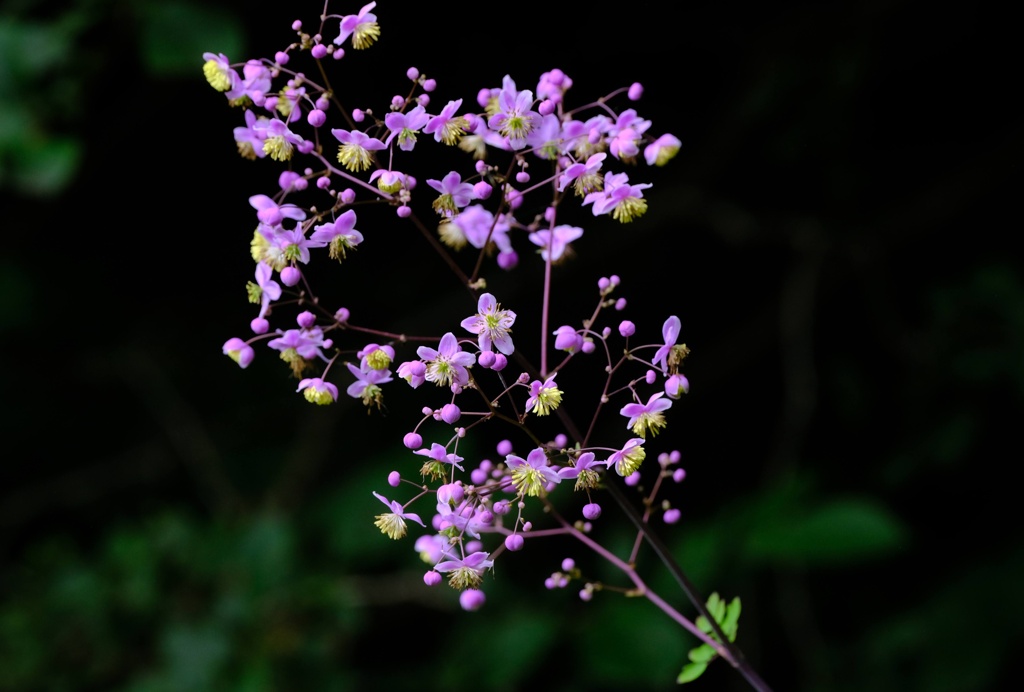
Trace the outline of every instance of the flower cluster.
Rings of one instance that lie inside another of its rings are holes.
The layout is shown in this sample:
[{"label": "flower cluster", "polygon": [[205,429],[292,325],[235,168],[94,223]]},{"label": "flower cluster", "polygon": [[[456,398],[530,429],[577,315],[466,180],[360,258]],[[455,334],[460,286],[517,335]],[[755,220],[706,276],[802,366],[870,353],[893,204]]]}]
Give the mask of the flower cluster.
[{"label": "flower cluster", "polygon": [[[570,258],[586,234],[581,227],[558,221],[569,204],[619,224],[636,221],[647,211],[649,183],[630,180],[638,165],[663,166],[682,146],[674,135],[651,136],[652,123],[626,104],[642,97],[638,83],[572,108],[565,103],[574,81],[558,68],[543,73],[532,88],[523,88],[508,74],[496,85],[435,105],[433,95],[441,86],[412,67],[406,71],[404,91],[383,107],[343,108],[338,92],[326,80],[347,46],[362,52],[386,37],[371,2],[352,15],[323,15],[315,32],[294,22],[295,41],[272,57],[235,63],[222,54],[205,53],[204,76],[242,114],[233,138],[242,157],[285,165],[272,192],[249,197],[258,224],[249,245],[256,278],[247,284],[248,299],[258,307],[250,338],[229,338],[222,350],[243,368],[253,364],[256,342],[264,341],[288,364],[306,401],[323,406],[338,400],[340,389],[372,410],[396,391],[421,389],[422,418],[402,434],[410,468],[390,472],[387,483],[396,489],[407,487],[414,496],[403,502],[374,493],[389,511],[376,515],[374,525],[391,540],[407,537],[410,523],[433,527],[415,540],[414,550],[427,564],[426,585],[447,579],[468,611],[484,605],[488,573],[503,552],[518,552],[536,534],[533,518],[550,518],[554,492],[579,493],[581,520],[558,519],[552,531],[578,538],[614,564],[627,564],[587,538],[592,523],[602,517],[601,495],[609,482],[636,486],[649,442],[669,425],[668,412],[690,386],[681,369],[689,349],[678,341],[682,323],[675,314],[664,319],[661,341],[640,340],[641,326],[612,316],[628,308],[617,276],[600,277],[585,314],[575,324],[549,325],[552,266]],[[315,294],[309,265],[326,260],[341,271],[375,247],[396,242],[388,225],[368,222],[363,209],[372,205],[392,208],[395,225],[410,225],[427,235],[428,245],[472,295],[476,310],[438,318],[433,336],[391,333],[383,315],[355,320],[347,307],[326,306]],[[514,272],[526,246],[545,267],[539,334],[521,334],[519,315],[486,290],[488,271]],[[654,503],[664,479],[683,480],[678,452],[662,454],[644,522],[656,515],[673,524],[680,516],[667,500]],[[486,421],[502,421],[513,433],[493,447],[497,455],[468,458],[459,446],[467,436],[484,434]],[[582,401],[561,373],[579,368],[598,370],[605,384],[595,401]],[[434,164],[432,153],[453,146],[466,153],[465,169],[428,169],[425,191],[411,171]],[[571,400],[576,411],[592,407],[590,430],[577,426],[562,404]],[[306,73],[291,67],[300,58],[319,65]],[[530,364],[523,345],[536,348],[540,363]],[[557,579],[557,586],[579,577],[572,569]],[[293,308],[300,310],[292,323],[279,318]],[[412,507],[433,513],[426,524]],[[623,570],[641,589],[635,570]],[[582,591],[590,598],[596,587],[591,582]]]}]

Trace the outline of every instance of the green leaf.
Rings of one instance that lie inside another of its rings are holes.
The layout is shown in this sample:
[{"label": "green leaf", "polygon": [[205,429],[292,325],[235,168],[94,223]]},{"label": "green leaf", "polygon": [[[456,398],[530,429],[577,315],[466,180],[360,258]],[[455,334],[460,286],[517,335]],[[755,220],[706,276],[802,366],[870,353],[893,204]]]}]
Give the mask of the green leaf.
[{"label": "green leaf", "polygon": [[709,663],[716,655],[715,650],[709,645],[705,643],[700,646],[693,649],[688,653],[688,657],[692,662],[699,663]]},{"label": "green leaf", "polygon": [[683,684],[694,681],[703,674],[707,667],[707,663],[700,663],[692,662],[683,666],[681,671],[676,680],[678,684]]}]

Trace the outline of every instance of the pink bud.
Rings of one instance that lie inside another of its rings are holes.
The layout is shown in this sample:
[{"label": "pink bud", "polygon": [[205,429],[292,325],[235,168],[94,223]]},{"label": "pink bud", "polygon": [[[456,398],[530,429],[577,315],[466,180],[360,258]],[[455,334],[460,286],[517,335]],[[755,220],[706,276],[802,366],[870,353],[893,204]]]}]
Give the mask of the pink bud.
[{"label": "pink bud", "polygon": [[594,352],[596,346],[592,340],[584,340],[580,348],[583,353],[588,354]]},{"label": "pink bud", "polygon": [[482,367],[488,369],[492,367],[495,361],[495,353],[488,351],[480,353],[477,360],[478,364]]},{"label": "pink bud", "polygon": [[639,483],[641,479],[641,475],[638,470],[634,472],[625,478],[624,481],[628,486],[635,486]]},{"label": "pink bud", "polygon": [[420,75],[419,70],[415,67],[409,67],[406,73],[407,78],[412,81],[416,81]]},{"label": "pink bud", "polygon": [[525,171],[519,171],[516,175],[517,182],[524,184],[529,182],[531,176]]},{"label": "pink bud", "polygon": [[424,93],[417,96],[416,100],[417,104],[425,108],[429,105],[430,101],[430,96]]},{"label": "pink bud", "polygon": [[481,181],[472,186],[477,199],[484,200],[488,199],[494,189],[492,187],[488,182]]},{"label": "pink bud", "polygon": [[550,99],[546,99],[540,103],[538,107],[538,112],[544,116],[549,115],[555,111],[556,103]]},{"label": "pink bud", "polygon": [[560,433],[555,436],[554,441],[555,446],[561,448],[565,448],[568,443],[568,438],[564,433]]},{"label": "pink bud", "polygon": [[593,593],[591,589],[583,589],[579,591],[579,596],[582,601],[588,602],[593,598]]},{"label": "pink bud", "polygon": [[643,86],[639,82],[635,82],[628,88],[628,98],[632,101],[637,101],[642,97],[643,93]]},{"label": "pink bud", "polygon": [[391,100],[391,106],[393,110],[397,110],[401,109],[405,102],[404,96],[399,95],[394,95]]},{"label": "pink bud", "polygon": [[318,178],[316,182],[316,186],[320,189],[325,189],[329,188],[331,182],[329,177],[325,176],[321,176],[323,177]]},{"label": "pink bud", "polygon": [[422,436],[415,432],[411,432],[404,435],[403,442],[404,446],[409,449],[416,449],[422,447],[423,443]]},{"label": "pink bud", "polygon": [[322,110],[314,109],[309,112],[307,116],[307,123],[313,127],[320,128],[326,121],[326,115]]},{"label": "pink bud", "polygon": [[328,53],[327,46],[321,43],[314,46],[311,50],[311,55],[316,59],[321,59],[325,57]]},{"label": "pink bud", "polygon": [[307,330],[315,324],[316,317],[311,311],[303,311],[296,317],[298,325]]},{"label": "pink bud", "polygon": [[283,284],[290,287],[298,284],[301,279],[301,273],[295,266],[285,266],[280,273],[280,277]]},{"label": "pink bud", "polygon": [[514,268],[518,265],[518,254],[514,251],[508,251],[500,252],[497,258],[497,263],[499,267],[505,270],[510,270]]},{"label": "pink bud", "polygon": [[297,19],[293,21],[291,27],[293,31],[300,31],[302,27],[302,21]]},{"label": "pink bud", "polygon": [[511,510],[511,506],[508,500],[500,500],[493,505],[493,512],[498,515],[504,515],[508,514]]},{"label": "pink bud", "polygon": [[448,424],[453,424],[460,418],[461,412],[458,406],[454,404],[446,404],[441,409],[441,419]]},{"label": "pink bud", "polygon": [[523,548],[525,541],[521,535],[517,534],[513,534],[506,537],[504,542],[505,546],[508,550],[513,552],[521,550]]},{"label": "pink bud", "polygon": [[326,111],[329,107],[330,103],[329,99],[323,96],[321,96],[316,100],[315,105],[316,108],[322,111]]},{"label": "pink bud", "polygon": [[627,302],[625,298],[619,298],[616,302],[614,307],[618,312],[626,308]]},{"label": "pink bud", "polygon": [[672,524],[676,523],[680,520],[681,516],[680,510],[672,508],[665,511],[663,515],[663,520],[668,524]]},{"label": "pink bud", "polygon": [[343,190],[340,196],[343,203],[347,204],[351,204],[356,200],[356,195],[355,191],[350,188],[345,188],[347,189]]},{"label": "pink bud", "polygon": [[513,444],[508,440],[506,439],[499,442],[496,449],[497,453],[501,456],[506,456],[512,453],[513,449]]},{"label": "pink bud", "polygon": [[655,383],[657,379],[657,372],[652,369],[648,369],[645,375],[645,379],[646,383],[650,385]]},{"label": "pink bud", "polygon": [[334,49],[332,56],[335,60],[339,60],[343,58],[345,54],[345,52],[343,48],[338,47]]},{"label": "pink bud", "polygon": [[629,337],[635,334],[636,328],[634,323],[628,320],[623,320],[619,325],[618,329],[621,336],[625,337]]},{"label": "pink bud", "polygon": [[575,567],[575,561],[571,558],[564,558],[561,564],[561,570],[564,572],[569,572],[573,571]]},{"label": "pink bud", "polygon": [[400,485],[401,479],[400,473],[397,471],[392,471],[388,476],[388,482],[391,487],[397,487]]},{"label": "pink bud", "polygon": [[342,307],[337,310],[334,315],[334,319],[341,323],[346,323],[350,316],[350,311],[346,308]]},{"label": "pink bud", "polygon": [[432,586],[436,585],[442,581],[442,575],[438,572],[434,570],[430,570],[424,574],[423,580],[426,585]]},{"label": "pink bud", "polygon": [[250,326],[252,330],[255,334],[265,334],[269,329],[269,322],[264,318],[257,317],[251,321]]},{"label": "pink bud", "polygon": [[606,277],[601,277],[598,282],[598,286],[600,291],[604,291],[608,289],[611,285],[610,280]]},{"label": "pink bud", "polygon": [[427,92],[431,92],[435,90],[436,86],[436,80],[432,79],[426,79],[423,83],[423,89]]},{"label": "pink bud", "polygon": [[408,218],[412,213],[412,209],[407,205],[400,205],[396,210],[396,214],[401,218]]},{"label": "pink bud", "polygon": [[288,63],[289,59],[289,56],[286,52],[280,51],[275,54],[275,62],[279,65],[284,65]]},{"label": "pink bud", "polygon": [[589,503],[583,507],[583,516],[588,520],[595,520],[601,516],[601,508],[599,504],[595,503]]},{"label": "pink bud", "polygon": [[484,605],[486,598],[483,592],[477,589],[467,589],[462,591],[459,597],[460,604],[463,609],[470,612],[478,610]]},{"label": "pink bud", "polygon": [[354,122],[360,123],[364,121],[365,115],[364,111],[360,109],[355,109],[352,113],[352,118]]},{"label": "pink bud", "polygon": [[686,471],[681,468],[677,468],[673,473],[672,477],[674,482],[681,483],[685,479],[686,475]]}]

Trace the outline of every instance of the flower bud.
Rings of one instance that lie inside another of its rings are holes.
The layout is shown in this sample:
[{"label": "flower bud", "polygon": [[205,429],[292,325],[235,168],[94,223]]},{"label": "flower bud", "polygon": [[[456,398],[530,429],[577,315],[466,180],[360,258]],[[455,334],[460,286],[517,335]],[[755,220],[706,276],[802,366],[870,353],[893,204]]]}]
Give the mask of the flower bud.
[{"label": "flower bud", "polygon": [[453,424],[461,417],[461,412],[458,406],[450,403],[442,406],[440,416],[443,421],[449,424]]},{"label": "flower bud", "polygon": [[679,509],[673,508],[665,511],[663,515],[663,520],[668,524],[673,524],[678,522],[681,517],[681,513]]},{"label": "flower bud", "polygon": [[484,200],[488,199],[493,190],[492,186],[488,183],[484,181],[480,181],[473,185],[473,189],[477,199]]},{"label": "flower bud", "polygon": [[350,311],[346,308],[342,307],[337,310],[334,315],[334,319],[343,324],[347,322],[350,316]]},{"label": "flower bud", "polygon": [[561,570],[564,572],[569,572],[573,571],[575,567],[575,561],[571,558],[564,558],[561,564]]},{"label": "flower bud", "polygon": [[432,79],[425,79],[422,85],[425,92],[431,92],[435,90],[436,86],[436,80]]},{"label": "flower bud", "polygon": [[299,326],[305,329],[308,329],[314,325],[316,317],[311,311],[303,311],[298,315],[296,319]]},{"label": "flower bud", "polygon": [[686,471],[681,468],[677,468],[673,473],[672,477],[674,482],[679,483],[685,479],[686,475]]},{"label": "flower bud", "polygon": [[419,70],[415,67],[409,67],[406,73],[407,78],[413,81],[417,81],[420,75]]},{"label": "flower bud", "polygon": [[400,473],[397,471],[392,471],[388,476],[388,482],[391,487],[397,487],[400,485],[401,479]]},{"label": "flower bud", "polygon": [[470,588],[461,592],[459,598],[460,604],[463,609],[471,612],[480,609],[484,604],[486,599],[484,593],[477,589]]},{"label": "flower bud", "polygon": [[629,88],[627,93],[628,97],[632,101],[637,101],[642,97],[643,93],[643,86],[638,82],[634,82]]},{"label": "flower bud", "polygon": [[280,51],[275,54],[275,62],[279,65],[284,65],[288,63],[289,59],[289,54],[283,51]]},{"label": "flower bud", "polygon": [[409,449],[417,449],[423,446],[422,436],[415,432],[411,432],[404,435],[403,442],[404,446]]},{"label": "flower bud", "polygon": [[286,286],[295,286],[301,279],[301,273],[295,266],[285,266],[280,273],[281,282]]},{"label": "flower bud", "polygon": [[423,580],[426,585],[430,586],[434,586],[442,581],[442,575],[438,572],[434,570],[430,570],[424,574]]},{"label": "flower bud", "polygon": [[252,330],[255,334],[265,334],[269,329],[269,322],[265,318],[257,317],[251,321],[250,326]]},{"label": "flower bud", "polygon": [[651,385],[655,383],[657,379],[657,372],[652,369],[648,369],[645,375],[645,380],[648,385]]},{"label": "flower bud", "polygon": [[516,181],[522,184],[528,183],[530,180],[530,176],[528,172],[524,171],[519,171],[516,175]]},{"label": "flower bud", "polygon": [[518,551],[523,548],[525,541],[521,535],[517,534],[513,534],[506,537],[504,543],[506,548],[510,551]]},{"label": "flower bud", "polygon": [[584,506],[582,513],[587,520],[595,520],[601,516],[601,508],[599,504],[595,503],[589,503]]},{"label": "flower bud", "polygon": [[311,50],[311,55],[316,59],[322,59],[328,55],[328,49],[326,45],[321,43],[314,46]]},{"label": "flower bud", "polygon": [[619,298],[616,302],[614,307],[616,311],[621,311],[626,308],[627,302],[625,298]]},{"label": "flower bud", "polygon": [[498,254],[497,261],[498,266],[505,270],[512,270],[518,263],[518,254],[514,251],[503,251]]},{"label": "flower bud", "polygon": [[507,365],[507,358],[504,354],[498,353],[494,353],[494,362],[490,369],[496,371],[500,371],[504,369]]},{"label": "flower bud", "polygon": [[495,361],[495,354],[489,351],[481,352],[478,357],[477,361],[480,366],[488,369],[492,367]]},{"label": "flower bud", "polygon": [[624,320],[619,324],[618,329],[619,332],[622,337],[629,337],[635,334],[636,328],[634,323],[628,320]]},{"label": "flower bud", "polygon": [[322,110],[314,109],[309,112],[307,116],[307,123],[313,127],[320,128],[326,121],[326,115]]}]

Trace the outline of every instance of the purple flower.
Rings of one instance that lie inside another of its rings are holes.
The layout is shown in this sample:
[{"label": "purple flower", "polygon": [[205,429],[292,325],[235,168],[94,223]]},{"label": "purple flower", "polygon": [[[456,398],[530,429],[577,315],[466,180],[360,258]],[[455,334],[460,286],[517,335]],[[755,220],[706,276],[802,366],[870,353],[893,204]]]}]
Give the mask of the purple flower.
[{"label": "purple flower", "polygon": [[272,280],[273,269],[267,264],[263,262],[258,262],[255,272],[256,283],[249,282],[247,288],[250,302],[262,304],[258,317],[263,318],[269,308],[271,301],[278,300],[281,296],[282,290],[279,284]]},{"label": "purple flower", "polygon": [[663,166],[677,154],[681,146],[681,141],[673,135],[669,134],[664,134],[645,148],[644,155],[646,162],[650,165]]},{"label": "purple flower", "polygon": [[466,206],[476,195],[472,184],[462,182],[461,175],[455,171],[450,171],[442,180],[428,179],[426,183],[441,194],[433,203],[433,207],[440,215],[450,217],[458,213],[459,209]]},{"label": "purple flower", "polygon": [[441,339],[437,350],[421,345],[417,350],[417,355],[427,364],[425,379],[439,386],[448,386],[455,385],[462,387],[469,383],[469,374],[467,368],[475,363],[475,355],[462,351],[456,337],[449,331]]},{"label": "purple flower", "polygon": [[386,369],[380,370],[369,368],[364,369],[356,367],[350,363],[345,363],[348,370],[356,377],[356,381],[349,385],[346,392],[350,397],[362,399],[365,406],[375,404],[379,407],[382,402],[382,391],[379,385],[392,381],[391,371]]},{"label": "purple flower", "polygon": [[547,415],[561,404],[563,392],[555,384],[554,380],[557,372],[545,381],[534,380],[530,386],[531,394],[526,403],[526,411],[534,411],[537,416]]},{"label": "purple flower", "polygon": [[549,466],[547,455],[542,447],[538,447],[530,452],[526,460],[510,453],[506,458],[506,465],[511,470],[512,482],[520,496],[538,496],[550,484],[557,484],[562,480],[556,467]]},{"label": "purple flower", "polygon": [[408,361],[401,364],[397,369],[397,373],[400,378],[404,379],[415,389],[425,382],[426,366],[422,361],[417,360],[415,361]]},{"label": "purple flower", "polygon": [[464,117],[455,116],[455,112],[460,108],[463,102],[461,98],[454,101],[449,101],[439,114],[431,118],[423,130],[425,134],[433,134],[435,141],[451,145],[456,144],[468,128],[468,122]]},{"label": "purple flower", "polygon": [[249,202],[252,207],[257,210],[257,219],[268,226],[275,226],[281,223],[285,217],[298,221],[306,219],[306,213],[299,207],[289,204],[279,206],[273,199],[265,195],[260,194],[249,197]]},{"label": "purple flower", "polygon": [[562,192],[569,183],[573,182],[576,195],[581,197],[593,192],[600,191],[603,185],[603,176],[600,171],[607,154],[601,152],[590,156],[585,163],[574,163],[567,167],[563,173],[559,176],[557,189]]},{"label": "purple flower", "polygon": [[464,459],[453,453],[448,453],[446,447],[436,443],[432,443],[429,450],[425,448],[413,452],[418,455],[424,456],[441,464],[449,464],[463,472],[464,468],[458,463]]},{"label": "purple flower", "polygon": [[646,453],[642,445],[644,440],[640,438],[633,438],[626,443],[622,449],[612,454],[607,461],[607,465],[610,467],[614,466],[616,473],[622,477],[627,477],[634,473],[639,467],[646,457]]},{"label": "purple flower", "polygon": [[572,353],[581,350],[584,342],[583,336],[579,334],[572,326],[564,325],[552,332],[556,336],[554,347],[559,350],[563,350]]},{"label": "purple flower", "polygon": [[370,152],[385,149],[386,145],[376,138],[372,138],[360,131],[352,131],[336,128],[331,130],[332,134],[341,143],[337,157],[339,162],[351,171],[357,172],[367,170],[372,164],[372,156]]},{"label": "purple flower", "polygon": [[583,236],[583,229],[574,226],[560,225],[551,230],[543,230],[534,232],[529,235],[529,241],[542,248],[539,253],[544,261],[548,261],[549,248],[552,262],[558,261],[563,255],[569,243]]},{"label": "purple flower", "polygon": [[422,106],[416,106],[407,113],[393,112],[385,116],[385,123],[390,133],[384,144],[390,145],[393,139],[397,136],[399,147],[404,151],[412,151],[416,142],[416,133],[426,125],[430,117]]},{"label": "purple flower", "polygon": [[513,353],[514,347],[510,334],[511,328],[516,318],[516,314],[509,310],[502,310],[491,293],[483,293],[478,300],[478,313],[463,320],[460,325],[468,331],[478,335],[480,351],[490,352],[492,345],[499,351],[507,356]]},{"label": "purple flower", "polygon": [[368,47],[377,40],[380,34],[380,28],[376,21],[376,16],[369,11],[376,7],[376,2],[371,2],[361,8],[357,15],[347,15],[343,17],[340,26],[340,33],[333,41],[336,45],[340,45],[351,35],[353,48],[360,50]]},{"label": "purple flower", "polygon": [[[265,157],[266,153],[263,148],[263,139],[262,135],[267,130],[259,122],[254,111],[250,109],[245,111],[244,115],[246,126],[234,128],[233,133],[239,153],[245,158],[252,160]],[[261,116],[264,121],[269,119]]]},{"label": "purple flower", "polygon": [[387,536],[396,540],[405,536],[407,531],[406,520],[414,521],[425,527],[423,522],[417,514],[404,512],[402,505],[396,501],[390,501],[375,491],[372,494],[392,510],[376,516],[375,525]]},{"label": "purple flower", "polygon": [[286,161],[291,159],[294,149],[302,143],[303,139],[291,131],[283,121],[276,118],[270,120],[258,121],[252,125],[254,131],[263,141],[262,150],[276,161]]},{"label": "purple flower", "polygon": [[645,438],[648,431],[654,437],[666,424],[663,413],[672,406],[671,400],[663,398],[665,392],[657,392],[651,396],[646,404],[634,403],[627,404],[620,410],[620,414],[629,418],[626,428],[631,428],[635,434]]},{"label": "purple flower", "polygon": [[228,340],[222,347],[222,352],[227,355],[244,369],[251,363],[255,355],[253,348],[242,339],[236,337]]},{"label": "purple flower", "polygon": [[593,203],[592,210],[594,216],[600,215],[611,212],[614,219],[623,223],[627,223],[643,215],[647,209],[647,202],[643,198],[643,190],[651,187],[651,184],[629,184],[628,176],[624,173],[605,176],[605,190],[593,192],[586,195],[582,204],[588,204]]},{"label": "purple flower", "polygon": [[333,403],[338,398],[338,390],[336,386],[317,377],[318,378],[306,378],[300,381],[296,391],[302,391],[307,401],[321,405]]},{"label": "purple flower", "polygon": [[557,473],[561,479],[576,479],[575,490],[593,489],[598,486],[599,476],[599,467],[608,467],[609,461],[595,461],[595,456],[593,452],[584,452],[575,461],[574,465],[560,468]]},{"label": "purple flower", "polygon": [[656,367],[660,367],[663,373],[668,373],[669,369],[669,361],[682,327],[679,317],[672,315],[664,322],[662,331],[664,343],[657,351],[653,359],[652,364]]},{"label": "purple flower", "polygon": [[508,139],[509,145],[514,151],[526,147],[526,138],[534,128],[536,123],[540,118],[540,114],[530,109],[534,99],[532,91],[528,90],[518,91],[514,82],[507,74],[503,80],[503,86],[498,96],[497,111],[487,122],[489,128],[498,132]]},{"label": "purple flower", "polygon": [[318,225],[314,227],[314,231],[309,238],[309,247],[329,247],[329,256],[340,261],[344,259],[348,250],[352,250],[364,240],[363,236],[359,231],[354,229],[356,218],[355,211],[350,209],[342,214],[333,222]]},{"label": "purple flower", "polygon": [[453,588],[461,590],[468,588],[476,588],[482,580],[483,571],[493,566],[493,560],[489,559],[489,554],[479,550],[461,559],[455,558],[440,563],[434,568],[440,572],[450,572],[449,583]]}]

